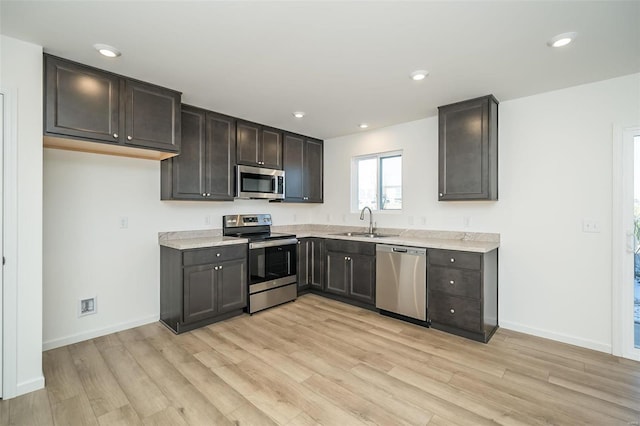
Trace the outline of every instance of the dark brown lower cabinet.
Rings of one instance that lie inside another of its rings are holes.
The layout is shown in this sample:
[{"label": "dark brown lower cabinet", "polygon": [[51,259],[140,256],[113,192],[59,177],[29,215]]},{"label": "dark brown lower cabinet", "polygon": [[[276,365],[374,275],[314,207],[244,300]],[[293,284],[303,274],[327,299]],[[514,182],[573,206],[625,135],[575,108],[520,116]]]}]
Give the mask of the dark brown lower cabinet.
[{"label": "dark brown lower cabinet", "polygon": [[433,249],[428,251],[427,279],[428,297],[428,314],[432,327],[486,343],[498,328],[498,284],[497,280],[498,270],[498,249],[483,254],[467,252]]},{"label": "dark brown lower cabinet", "polygon": [[317,290],[322,290],[324,286],[324,240],[321,238],[308,237],[299,239],[298,244],[298,290],[305,290],[310,289]]},{"label": "dark brown lower cabinet", "polygon": [[161,246],[161,307],[160,320],[176,333],[180,333],[240,314],[247,305],[247,244],[186,250],[179,250]]},{"label": "dark brown lower cabinet", "polygon": [[368,305],[375,305],[375,244],[354,241],[332,240],[326,240],[326,281],[324,291],[341,297]]}]

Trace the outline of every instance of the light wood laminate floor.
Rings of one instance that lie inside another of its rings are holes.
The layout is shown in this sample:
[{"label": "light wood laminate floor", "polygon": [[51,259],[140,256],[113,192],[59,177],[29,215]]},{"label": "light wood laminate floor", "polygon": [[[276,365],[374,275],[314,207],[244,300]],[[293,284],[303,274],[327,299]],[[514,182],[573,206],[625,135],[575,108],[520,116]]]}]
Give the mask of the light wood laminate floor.
[{"label": "light wood laminate floor", "polygon": [[22,425],[234,425],[418,425],[555,424],[640,425],[640,364],[597,352],[500,329],[487,345],[406,323],[314,295],[306,295],[291,303],[250,316],[245,315],[177,336],[160,324],[156,323],[45,352],[43,358],[46,389],[0,403],[0,424]]}]

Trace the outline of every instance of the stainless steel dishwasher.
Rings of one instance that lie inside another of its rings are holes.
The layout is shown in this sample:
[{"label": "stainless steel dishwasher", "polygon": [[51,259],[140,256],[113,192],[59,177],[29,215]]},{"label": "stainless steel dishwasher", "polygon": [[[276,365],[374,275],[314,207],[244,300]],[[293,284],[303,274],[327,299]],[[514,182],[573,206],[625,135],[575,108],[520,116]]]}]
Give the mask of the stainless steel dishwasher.
[{"label": "stainless steel dishwasher", "polygon": [[376,249],[376,307],[382,310],[420,320],[426,322],[426,249],[422,248],[377,244]]}]

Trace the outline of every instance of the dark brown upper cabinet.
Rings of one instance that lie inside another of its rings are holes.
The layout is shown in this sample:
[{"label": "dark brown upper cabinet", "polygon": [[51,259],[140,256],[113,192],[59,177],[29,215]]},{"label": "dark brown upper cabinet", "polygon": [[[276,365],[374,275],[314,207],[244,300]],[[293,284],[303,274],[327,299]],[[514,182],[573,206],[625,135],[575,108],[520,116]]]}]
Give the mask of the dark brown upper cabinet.
[{"label": "dark brown upper cabinet", "polygon": [[498,200],[498,101],[491,95],[439,107],[439,201],[460,200]]},{"label": "dark brown upper cabinet", "polygon": [[169,159],[163,160],[161,166],[161,199],[208,201],[234,201],[234,183],[233,174],[235,162],[236,142],[235,122],[234,118],[190,106],[182,105],[182,142],[180,155]]},{"label": "dark brown upper cabinet", "polygon": [[283,166],[285,173],[285,201],[292,202],[308,202],[323,203],[323,141],[309,138],[303,136],[285,133],[283,141]]},{"label": "dark brown upper cabinet", "polygon": [[44,54],[45,97],[44,102],[44,141],[45,147],[154,159],[162,159],[176,155],[180,150],[180,92],[138,81],[63,59]]},{"label": "dark brown upper cabinet", "polygon": [[280,130],[267,127],[254,123],[238,120],[236,129],[237,135],[237,163],[252,166],[276,169],[282,169],[282,133]]}]

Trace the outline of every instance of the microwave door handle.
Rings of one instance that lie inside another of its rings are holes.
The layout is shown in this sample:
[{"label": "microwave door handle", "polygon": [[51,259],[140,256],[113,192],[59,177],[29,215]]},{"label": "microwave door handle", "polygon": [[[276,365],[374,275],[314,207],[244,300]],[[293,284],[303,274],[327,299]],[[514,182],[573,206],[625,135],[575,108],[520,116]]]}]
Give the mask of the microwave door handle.
[{"label": "microwave door handle", "polygon": [[273,177],[271,180],[271,191],[272,193],[276,193],[276,189],[277,185],[276,186],[277,178],[278,177]]}]

